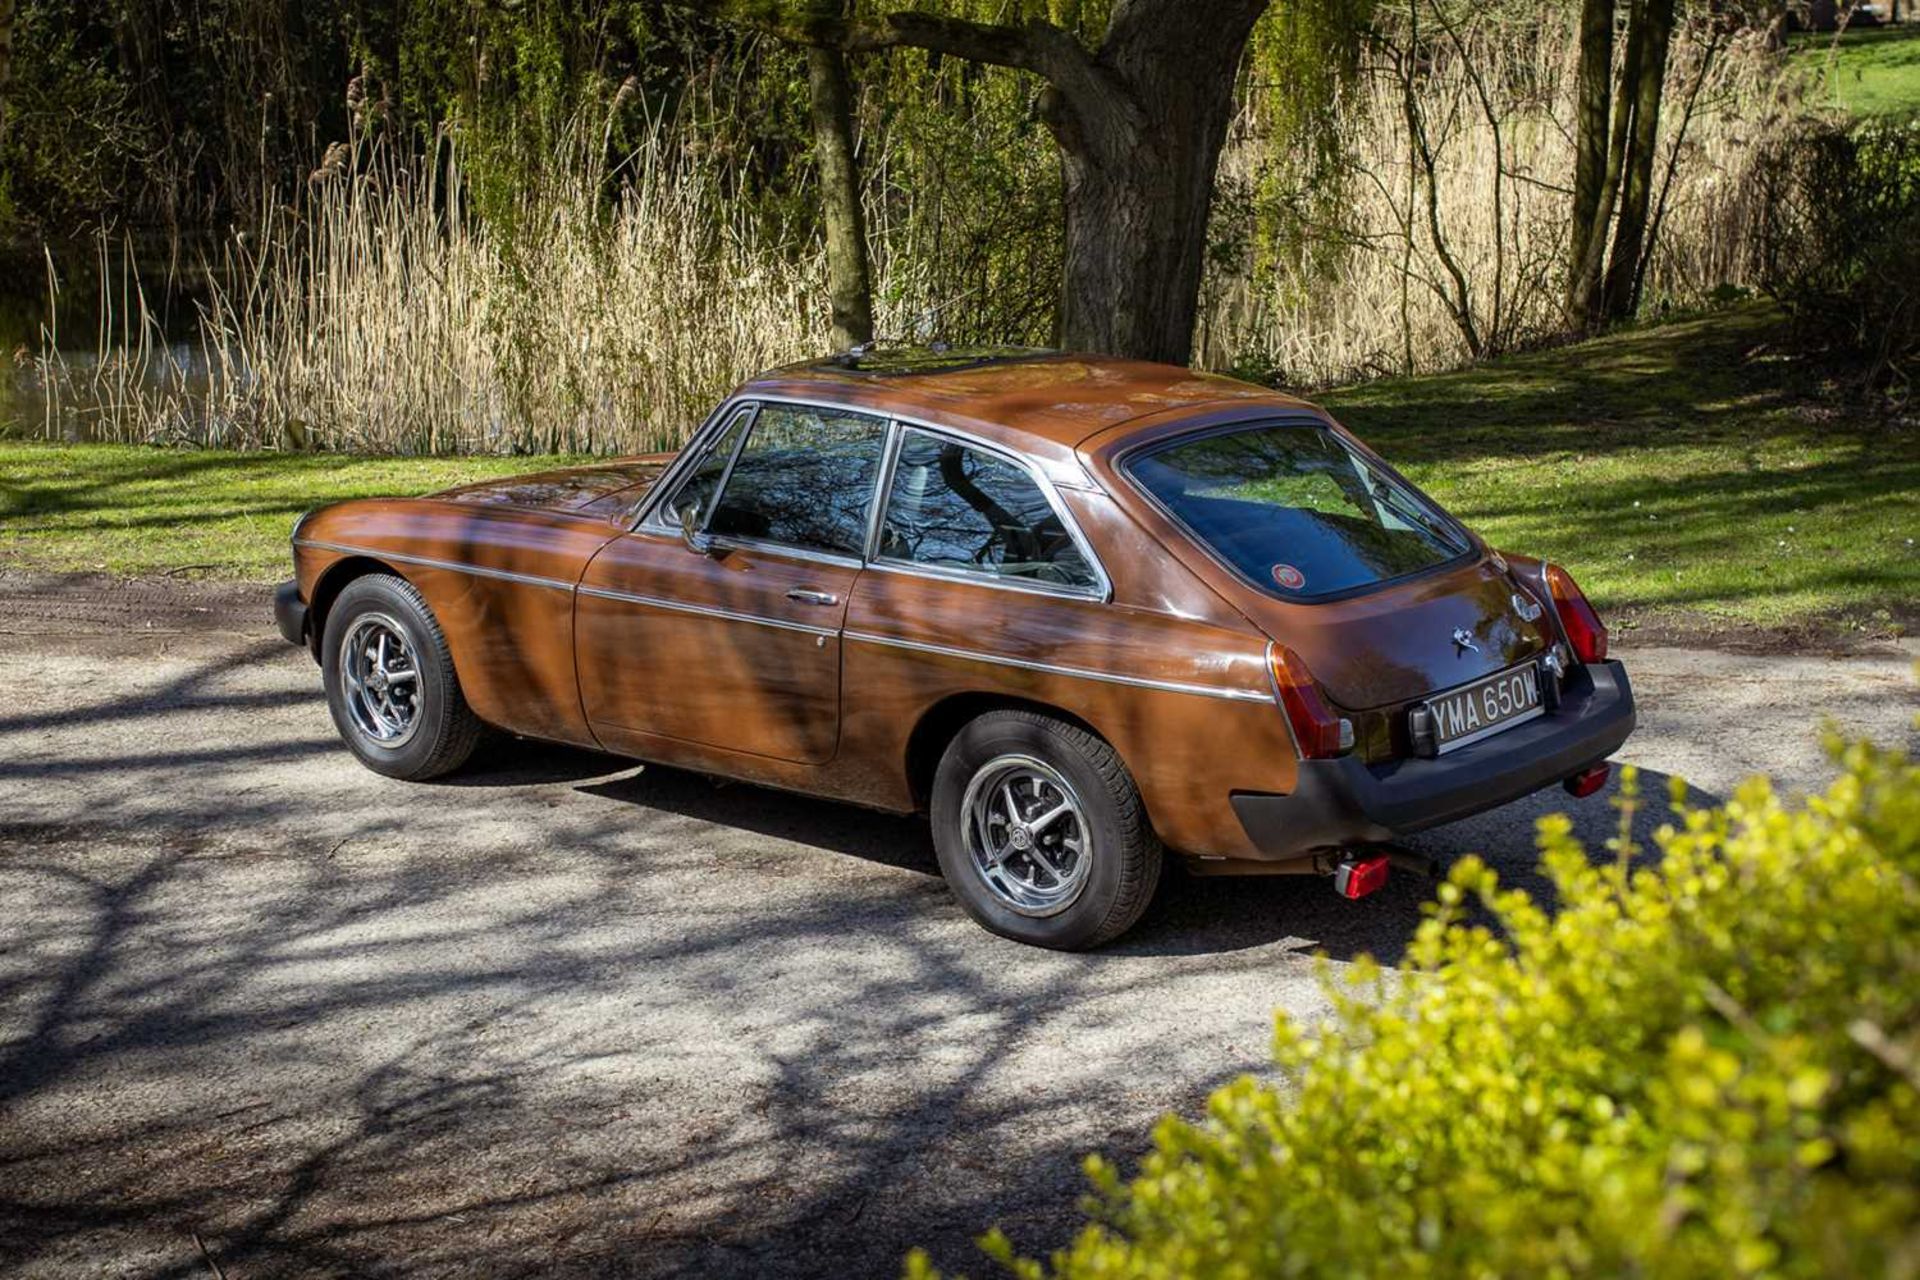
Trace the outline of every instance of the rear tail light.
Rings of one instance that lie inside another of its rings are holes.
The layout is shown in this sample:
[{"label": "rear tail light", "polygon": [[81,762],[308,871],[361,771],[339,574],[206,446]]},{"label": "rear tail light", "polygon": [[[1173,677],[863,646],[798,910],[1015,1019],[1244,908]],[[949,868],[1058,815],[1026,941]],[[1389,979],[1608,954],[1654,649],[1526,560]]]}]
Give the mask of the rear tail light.
[{"label": "rear tail light", "polygon": [[1548,564],[1543,567],[1559,620],[1576,657],[1583,663],[1600,662],[1606,658],[1608,649],[1608,633],[1595,611],[1570,574],[1558,565]]},{"label": "rear tail light", "polygon": [[1306,758],[1326,758],[1342,755],[1354,745],[1354,730],[1350,721],[1338,716],[1327,703],[1317,684],[1298,657],[1282,645],[1270,645],[1270,659],[1276,694],[1288,717],[1302,756]]}]

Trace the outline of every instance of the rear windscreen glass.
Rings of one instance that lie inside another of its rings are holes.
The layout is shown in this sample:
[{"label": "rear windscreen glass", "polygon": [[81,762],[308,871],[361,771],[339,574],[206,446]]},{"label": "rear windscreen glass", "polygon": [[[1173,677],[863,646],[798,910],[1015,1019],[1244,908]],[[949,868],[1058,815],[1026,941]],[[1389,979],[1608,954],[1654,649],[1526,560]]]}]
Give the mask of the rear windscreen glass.
[{"label": "rear windscreen glass", "polygon": [[1313,423],[1257,426],[1178,440],[1130,460],[1125,470],[1204,545],[1256,585],[1288,598],[1307,599],[1357,590],[1454,560],[1471,549],[1465,535],[1426,501],[1343,443],[1334,432]]}]

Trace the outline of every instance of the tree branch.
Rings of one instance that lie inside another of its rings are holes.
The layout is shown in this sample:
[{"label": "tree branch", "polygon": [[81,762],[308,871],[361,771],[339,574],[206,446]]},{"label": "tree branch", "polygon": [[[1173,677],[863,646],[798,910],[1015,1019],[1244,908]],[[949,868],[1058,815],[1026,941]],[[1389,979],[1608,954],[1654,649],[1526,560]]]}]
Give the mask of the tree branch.
[{"label": "tree branch", "polygon": [[735,11],[743,20],[781,39],[804,45],[827,45],[853,54],[907,47],[1030,72],[1041,77],[1051,89],[1059,106],[1044,112],[1058,140],[1071,150],[1087,145],[1087,133],[1076,127],[1071,117],[1122,122],[1137,128],[1143,117],[1133,96],[1069,31],[1040,19],[1017,25],[983,23],[914,11],[897,12],[871,19],[850,19],[826,15],[796,19],[782,14],[776,5],[740,5]]},{"label": "tree branch", "polygon": [[750,18],[754,25],[793,43],[834,46],[853,54],[908,46],[974,61],[1030,71],[1071,92],[1073,83],[1092,71],[1092,58],[1071,33],[1050,23],[1035,20],[1017,26],[975,22],[908,10],[866,20],[826,17],[798,21],[761,15]]}]

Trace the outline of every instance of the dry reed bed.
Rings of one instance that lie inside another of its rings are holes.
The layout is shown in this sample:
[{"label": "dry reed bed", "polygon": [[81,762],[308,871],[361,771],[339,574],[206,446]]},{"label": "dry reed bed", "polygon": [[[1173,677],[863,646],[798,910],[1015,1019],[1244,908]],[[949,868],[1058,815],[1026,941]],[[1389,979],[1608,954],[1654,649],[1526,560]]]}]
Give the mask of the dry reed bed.
[{"label": "dry reed bed", "polygon": [[[375,148],[335,147],[297,205],[226,247],[193,343],[169,347],[145,306],[133,267],[102,245],[103,317],[93,359],[69,360],[51,333],[35,363],[49,435],[255,448],[291,447],[392,452],[616,452],[675,446],[728,388],[748,373],[825,348],[824,264],[819,246],[770,243],[730,207],[721,175],[659,133],[610,180],[584,145],[506,219],[470,217],[454,149],[405,163]],[[1411,159],[1400,88],[1387,53],[1376,50],[1348,108],[1351,162],[1322,206],[1339,212],[1277,261],[1215,270],[1207,285],[1197,358],[1213,368],[1251,363],[1302,385],[1454,366],[1473,356],[1439,286],[1447,279],[1426,215],[1426,171]],[[1570,40],[1514,40],[1466,29],[1446,54],[1421,63],[1420,104],[1435,156],[1432,179],[1444,244],[1464,274],[1482,354],[1541,341],[1558,330],[1573,72]],[[1653,305],[1696,303],[1719,285],[1748,283],[1751,170],[1792,114],[1756,49],[1719,47],[1702,75],[1703,44],[1685,39],[1675,47],[1657,178],[1667,188],[1659,251],[1646,290]],[[881,299],[942,296],[904,246],[876,245]],[[1274,156],[1262,153],[1258,93],[1223,163],[1226,180],[1251,181]],[[881,316],[883,332],[902,332],[910,314]]]},{"label": "dry reed bed", "polygon": [[[1418,109],[1434,159],[1432,182],[1442,231],[1437,243],[1426,212],[1430,179],[1411,146],[1400,77],[1386,50],[1374,50],[1343,113],[1352,122],[1349,167],[1320,203],[1329,211],[1286,256],[1262,270],[1215,271],[1206,291],[1198,354],[1210,367],[1253,366],[1299,386],[1325,386],[1374,376],[1435,371],[1554,338],[1562,329],[1576,50],[1571,29],[1556,37],[1517,39],[1489,23],[1460,30],[1418,65]],[[1643,308],[1696,306],[1721,287],[1756,284],[1757,166],[1767,163],[1770,147],[1805,119],[1789,83],[1752,37],[1713,39],[1697,31],[1675,42],[1653,180],[1664,200],[1657,251],[1646,273]],[[1267,161],[1256,95],[1222,163],[1227,180],[1251,184]],[[1470,350],[1454,314],[1460,303],[1440,251],[1444,247],[1469,283],[1466,308],[1483,349]],[[1325,249],[1339,250],[1329,271]]]}]

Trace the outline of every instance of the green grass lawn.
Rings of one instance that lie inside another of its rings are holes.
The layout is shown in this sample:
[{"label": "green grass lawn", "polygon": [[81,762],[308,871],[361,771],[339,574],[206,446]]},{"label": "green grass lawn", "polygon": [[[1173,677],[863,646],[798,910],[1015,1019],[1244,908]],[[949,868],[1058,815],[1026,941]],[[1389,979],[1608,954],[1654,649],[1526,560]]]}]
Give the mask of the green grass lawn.
[{"label": "green grass lawn", "polygon": [[1599,606],[1626,624],[1888,631],[1920,614],[1920,447],[1913,423],[1865,422],[1821,390],[1819,371],[1787,356],[1773,312],[1752,307],[1499,361],[1454,374],[1365,384],[1322,397],[1339,417],[1497,546],[1566,563]]},{"label": "green grass lawn", "polygon": [[1895,27],[1865,28],[1843,32],[1837,43],[1831,34],[1807,33],[1792,37],[1790,44],[1793,62],[1814,78],[1816,96],[1856,115],[1892,115],[1920,113],[1920,23]]},{"label": "green grass lawn", "polygon": [[424,493],[469,480],[530,470],[568,460],[544,458],[452,457],[414,458],[180,450],[130,445],[64,445],[0,441],[0,557],[17,567],[139,576],[169,573],[248,580],[290,577],[289,533],[295,518],[319,505],[354,497]]},{"label": "green grass lawn", "polygon": [[[1885,634],[1920,620],[1920,451],[1913,425],[1863,421],[1822,390],[1819,371],[1785,353],[1773,312],[1752,307],[1504,360],[1454,374],[1370,383],[1322,397],[1342,419],[1497,546],[1565,562],[1616,626],[1664,629]],[[0,563],[27,568],[267,579],[287,573],[289,525],[305,509],[353,496],[424,492],[462,480],[546,466],[554,459],[449,458],[421,459],[195,452],[136,447],[0,443]]]}]

